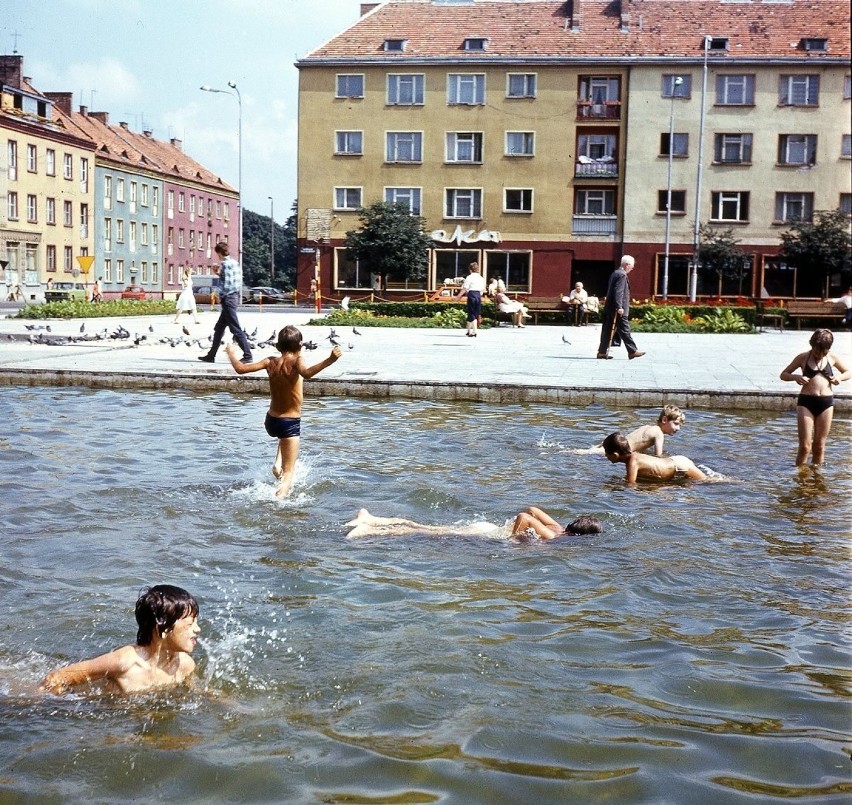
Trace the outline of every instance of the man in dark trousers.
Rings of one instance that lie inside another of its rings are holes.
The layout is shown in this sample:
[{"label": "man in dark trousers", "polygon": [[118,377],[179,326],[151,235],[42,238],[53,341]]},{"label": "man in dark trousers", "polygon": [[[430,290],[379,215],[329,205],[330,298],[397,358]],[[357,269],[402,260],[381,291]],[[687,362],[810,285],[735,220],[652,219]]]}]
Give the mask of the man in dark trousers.
[{"label": "man in dark trousers", "polygon": [[626,255],[621,258],[620,266],[610,275],[604,308],[603,323],[599,348],[597,355],[597,359],[611,359],[609,348],[613,341],[613,334],[621,340],[627,350],[629,359],[641,357],[646,353],[639,351],[633,339],[628,321],[630,298],[630,290],[628,275],[634,268],[635,261],[632,256]]},{"label": "man in dark trousers", "polygon": [[217,272],[220,279],[220,293],[221,314],[214,327],[213,339],[209,352],[197,359],[204,362],[213,363],[226,328],[230,330],[243,352],[242,363],[247,364],[252,362],[251,348],[246,334],[241,327],[237,315],[237,309],[241,301],[242,279],[242,272],[240,264],[229,256],[228,244],[223,241],[215,245],[215,252],[221,259],[221,264]]}]

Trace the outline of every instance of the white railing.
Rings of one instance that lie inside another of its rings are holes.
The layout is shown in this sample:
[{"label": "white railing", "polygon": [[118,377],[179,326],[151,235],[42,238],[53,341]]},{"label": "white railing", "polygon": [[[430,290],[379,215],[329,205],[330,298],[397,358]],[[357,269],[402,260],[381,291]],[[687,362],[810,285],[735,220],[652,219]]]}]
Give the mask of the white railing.
[{"label": "white railing", "polygon": [[573,215],[573,234],[614,235],[617,233],[617,220],[616,216],[602,215]]},{"label": "white railing", "polygon": [[618,164],[615,162],[592,162],[588,163],[578,162],[575,166],[575,176],[579,177],[590,178],[598,177],[607,178],[617,178],[618,174]]}]

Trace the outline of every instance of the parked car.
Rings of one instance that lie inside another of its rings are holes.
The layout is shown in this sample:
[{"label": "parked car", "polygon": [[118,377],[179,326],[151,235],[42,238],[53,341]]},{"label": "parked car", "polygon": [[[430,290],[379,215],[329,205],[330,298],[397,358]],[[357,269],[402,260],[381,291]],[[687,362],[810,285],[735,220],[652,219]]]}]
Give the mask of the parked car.
[{"label": "parked car", "polygon": [[193,288],[193,293],[195,301],[197,305],[208,305],[212,304],[212,299],[214,291],[216,292],[216,299],[218,302],[218,287],[211,285],[199,285]]},{"label": "parked car", "polygon": [[147,293],[143,287],[135,285],[125,287],[121,294],[121,300],[132,300],[143,301],[147,299]]},{"label": "parked car", "polygon": [[269,304],[270,303],[277,303],[289,301],[292,297],[284,292],[276,288],[265,286],[260,286],[251,288],[251,301],[257,303]]},{"label": "parked car", "polygon": [[53,282],[45,292],[45,302],[66,301],[85,301],[87,298],[87,291],[84,283],[65,281]]}]

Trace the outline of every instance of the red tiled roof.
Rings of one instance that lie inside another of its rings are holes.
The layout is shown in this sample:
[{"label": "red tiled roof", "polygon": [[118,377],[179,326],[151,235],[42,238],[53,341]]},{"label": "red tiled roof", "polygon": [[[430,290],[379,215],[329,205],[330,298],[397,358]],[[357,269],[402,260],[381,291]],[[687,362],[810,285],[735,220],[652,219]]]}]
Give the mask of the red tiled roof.
[{"label": "red tiled roof", "polygon": [[[299,60],[299,66],[309,66],[317,61],[358,59],[374,61],[455,59],[480,61],[497,58],[566,60],[596,58],[702,58],[704,35],[729,39],[728,57],[755,59],[788,58],[810,60],[850,57],[850,17],[848,4],[837,0],[603,0],[574,0],[568,3],[549,0],[483,0],[459,5],[434,3],[429,0],[389,0],[359,19],[355,24]],[[802,38],[827,38],[827,54],[805,53],[800,44]],[[486,51],[464,51],[466,37],[487,37]],[[383,47],[385,39],[406,39],[404,53],[386,52]]]}]

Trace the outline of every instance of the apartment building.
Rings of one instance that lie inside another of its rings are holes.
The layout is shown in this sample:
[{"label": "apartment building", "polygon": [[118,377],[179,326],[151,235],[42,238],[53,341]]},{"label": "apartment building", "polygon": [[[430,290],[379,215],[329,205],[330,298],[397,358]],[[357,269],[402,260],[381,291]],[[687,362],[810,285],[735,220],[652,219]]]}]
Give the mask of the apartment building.
[{"label": "apartment building", "polygon": [[52,100],[35,89],[22,73],[22,56],[0,56],[0,136],[3,142],[0,170],[0,293],[4,300],[10,296],[27,301],[41,301],[47,280],[85,281],[87,264],[76,259],[93,254],[93,187],[94,143],[71,132],[57,122]]},{"label": "apartment building", "polygon": [[794,219],[806,218],[818,209],[848,208],[850,183],[849,14],[839,3],[823,0],[805,3],[709,0],[574,0],[568,3],[529,0],[393,0],[362,5],[362,16],[354,25],[299,60],[298,236],[300,249],[297,282],[303,293],[316,273],[325,293],[341,295],[373,289],[378,281],[350,259],[342,246],[346,231],[358,226],[357,209],[379,200],[402,202],[426,219],[433,244],[426,283],[387,282],[387,297],[431,290],[478,260],[488,276],[500,275],[512,291],[542,295],[564,293],[578,280],[598,294],[623,251],[638,257],[632,281],[635,296],[659,296],[666,264],[669,294],[686,293],[697,221],[733,230],[750,257],[741,277],[720,287],[701,275],[699,293],[752,296],[765,287],[774,295],[819,295],[812,281],[777,261],[780,232]]}]

